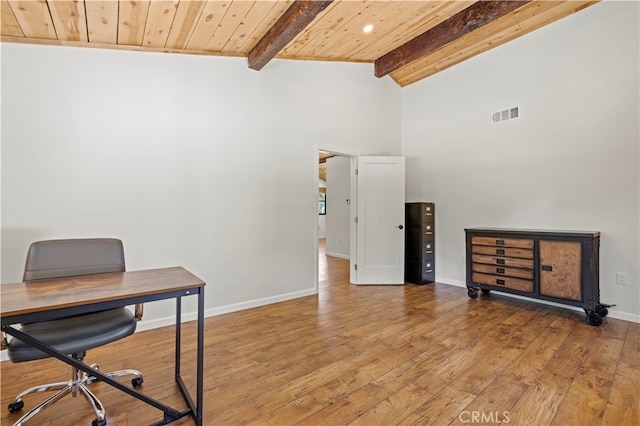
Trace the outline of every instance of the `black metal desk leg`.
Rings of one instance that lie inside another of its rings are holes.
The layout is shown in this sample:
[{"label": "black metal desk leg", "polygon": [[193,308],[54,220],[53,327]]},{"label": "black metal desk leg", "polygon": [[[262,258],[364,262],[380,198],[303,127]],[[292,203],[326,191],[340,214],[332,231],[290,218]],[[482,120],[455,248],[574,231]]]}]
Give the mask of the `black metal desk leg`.
[{"label": "black metal desk leg", "polygon": [[176,328],[175,345],[176,343],[175,352],[175,378],[177,379],[181,375],[180,371],[181,363],[181,297],[176,297]]},{"label": "black metal desk leg", "polygon": [[204,287],[201,287],[198,296],[198,313],[197,328],[198,338],[197,346],[198,344],[197,353],[197,390],[196,425],[201,426],[203,421],[203,393],[204,359],[204,300]]}]

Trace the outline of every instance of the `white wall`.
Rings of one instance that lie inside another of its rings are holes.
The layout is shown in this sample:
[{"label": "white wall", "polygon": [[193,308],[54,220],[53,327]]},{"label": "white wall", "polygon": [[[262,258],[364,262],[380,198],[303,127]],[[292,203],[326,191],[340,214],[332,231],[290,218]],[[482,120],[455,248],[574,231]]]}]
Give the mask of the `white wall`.
[{"label": "white wall", "polygon": [[[331,145],[363,154],[382,151],[398,155],[400,149],[401,91],[391,80],[374,78],[371,64],[348,64],[274,60],[260,72],[248,69],[245,59],[13,44],[2,43],[2,282],[20,281],[28,243],[40,239],[110,235],[124,240],[128,270],[182,265],[206,281],[206,309],[211,314],[314,293],[316,280],[317,184],[317,145]],[[152,303],[145,307],[144,324],[160,323],[172,314],[174,303]],[[194,300],[184,311],[195,311]]]},{"label": "white wall", "polygon": [[[606,1],[401,90],[389,78],[375,79],[371,65],[274,60],[260,72],[248,70],[245,59],[41,46],[2,43],[1,191],[1,282],[20,281],[28,243],[38,239],[105,235],[124,239],[129,270],[183,264],[207,282],[207,312],[222,312],[314,292],[317,212],[317,146],[332,146],[339,151],[407,156],[407,201],[428,200],[436,202],[438,280],[463,285],[464,227],[483,226],[602,230],[601,261],[602,302],[617,303],[611,314],[636,320],[640,314],[638,67],[638,4]],[[173,303],[147,305],[143,323],[161,322],[172,313]],[[519,104],[522,118],[491,126],[490,112]],[[615,285],[616,271],[629,273],[630,286]]]},{"label": "white wall", "polygon": [[[403,132],[402,153],[407,157],[407,201],[430,200],[437,204],[436,242],[438,281],[464,285],[464,227],[496,227],[601,230],[600,283],[602,302],[618,304],[611,311],[614,316],[640,321],[640,258],[639,71],[639,11],[637,2],[613,2],[605,1],[403,89]],[[519,105],[521,118],[492,125],[490,112]],[[617,271],[629,273],[629,286],[618,286],[615,281]]]},{"label": "white wall", "polygon": [[351,223],[350,219],[351,211],[350,201],[351,195],[351,158],[343,156],[336,156],[327,159],[326,163],[327,183],[327,207],[326,254],[343,258],[350,258],[350,243]]}]

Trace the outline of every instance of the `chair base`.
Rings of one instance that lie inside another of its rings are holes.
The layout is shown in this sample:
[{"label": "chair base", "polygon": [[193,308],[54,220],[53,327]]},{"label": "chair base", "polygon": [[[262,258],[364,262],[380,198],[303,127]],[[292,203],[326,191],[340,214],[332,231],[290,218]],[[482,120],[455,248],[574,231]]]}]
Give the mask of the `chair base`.
[{"label": "chair base", "polygon": [[[89,390],[88,385],[100,380],[95,377],[73,367],[71,380],[64,382],[57,382],[33,387],[21,392],[9,406],[9,412],[15,412],[21,410],[24,405],[23,398],[27,395],[32,393],[52,391],[59,391],[30,410],[15,422],[13,426],[21,426],[37,414],[49,406],[61,399],[69,393],[74,397],[81,395],[88,401],[96,415],[96,419],[92,422],[92,426],[102,426],[106,425],[106,414],[103,406],[99,399]],[[132,380],[132,385],[136,387],[142,384],[143,380],[141,373],[136,370],[120,370],[104,374],[111,379],[124,376],[136,376]],[[98,366],[94,364],[90,367],[98,371]]]}]

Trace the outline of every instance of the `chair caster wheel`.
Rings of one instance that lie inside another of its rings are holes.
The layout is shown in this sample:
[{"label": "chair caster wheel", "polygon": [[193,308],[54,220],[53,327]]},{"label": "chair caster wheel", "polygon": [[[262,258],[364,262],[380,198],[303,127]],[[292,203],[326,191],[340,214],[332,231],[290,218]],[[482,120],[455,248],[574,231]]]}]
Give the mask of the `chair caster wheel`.
[{"label": "chair caster wheel", "polygon": [[8,409],[10,413],[14,413],[21,410],[24,406],[24,402],[21,400],[13,402],[9,404],[8,405]]},{"label": "chair caster wheel", "polygon": [[136,388],[141,385],[142,385],[143,381],[143,378],[141,377],[137,377],[133,379],[132,380],[131,382],[133,387]]},{"label": "chair caster wheel", "polygon": [[105,426],[107,425],[107,421],[106,418],[101,420],[97,419],[94,419],[92,422],[92,426]]}]

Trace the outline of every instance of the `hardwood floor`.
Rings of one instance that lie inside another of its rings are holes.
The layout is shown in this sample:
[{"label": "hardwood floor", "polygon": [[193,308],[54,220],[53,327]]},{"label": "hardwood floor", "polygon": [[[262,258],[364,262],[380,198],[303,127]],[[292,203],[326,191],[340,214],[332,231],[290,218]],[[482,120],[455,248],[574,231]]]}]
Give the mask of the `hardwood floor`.
[{"label": "hardwood floor", "polygon": [[[348,261],[327,256],[320,252],[320,295],[312,296],[206,319],[205,392],[205,425],[447,425],[482,424],[539,425],[640,425],[640,324],[607,318],[602,327],[588,326],[580,312],[514,299],[495,293],[472,300],[467,297],[466,289],[442,284],[393,286],[356,286],[348,284]],[[87,362],[98,362],[103,371],[136,367],[145,373],[144,392],[171,405],[184,406],[172,381],[173,351],[173,329],[163,328],[140,333],[116,343],[89,352]],[[0,424],[11,424],[19,415],[8,413],[6,406],[16,394],[28,386],[67,379],[69,369],[51,360],[19,364],[2,362],[2,405]],[[91,387],[107,408],[108,425],[145,425],[162,419],[160,413],[101,383]],[[94,416],[83,398],[67,398],[34,417],[33,425],[89,425]],[[184,325],[184,360],[194,359],[194,323]],[[193,382],[194,364],[182,368],[187,383]],[[26,410],[47,394],[25,398]],[[173,424],[194,424],[188,418]]]}]

